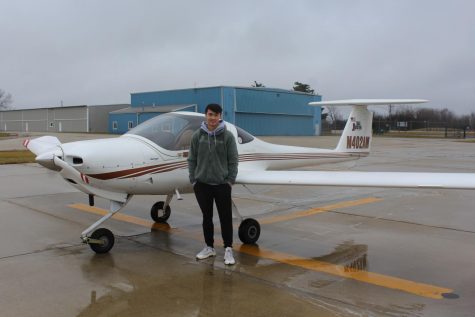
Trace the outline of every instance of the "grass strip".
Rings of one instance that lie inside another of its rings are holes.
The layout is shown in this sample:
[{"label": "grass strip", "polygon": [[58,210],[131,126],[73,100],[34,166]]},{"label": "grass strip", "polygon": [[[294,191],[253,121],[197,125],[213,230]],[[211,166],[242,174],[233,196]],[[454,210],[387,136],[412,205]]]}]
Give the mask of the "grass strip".
[{"label": "grass strip", "polygon": [[13,151],[0,151],[0,164],[11,164],[30,163],[34,163],[35,161],[35,156],[34,154],[27,150],[17,150]]}]

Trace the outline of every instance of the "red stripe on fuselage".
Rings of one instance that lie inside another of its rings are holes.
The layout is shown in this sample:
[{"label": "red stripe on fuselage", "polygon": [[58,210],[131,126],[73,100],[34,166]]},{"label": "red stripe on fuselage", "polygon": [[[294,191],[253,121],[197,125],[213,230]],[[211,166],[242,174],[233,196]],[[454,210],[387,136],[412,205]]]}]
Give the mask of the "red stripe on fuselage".
[{"label": "red stripe on fuselage", "polygon": [[[365,156],[370,153],[358,153],[274,153],[263,153],[241,154],[239,160],[241,162],[260,161],[290,160],[288,159],[296,160],[300,160],[324,158],[334,158],[357,157]],[[181,160],[181,161],[136,168],[128,169],[106,173],[88,174],[88,176],[94,178],[102,180],[119,179],[124,179],[142,176],[148,174],[157,174],[187,167],[188,164],[186,160]]]}]

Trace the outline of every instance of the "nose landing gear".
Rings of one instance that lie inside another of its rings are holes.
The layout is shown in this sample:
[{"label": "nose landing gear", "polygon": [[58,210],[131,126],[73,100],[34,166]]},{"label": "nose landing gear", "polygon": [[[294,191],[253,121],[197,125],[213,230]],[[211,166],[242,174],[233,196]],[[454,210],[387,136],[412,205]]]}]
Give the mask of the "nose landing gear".
[{"label": "nose landing gear", "polygon": [[85,243],[89,244],[90,248],[95,252],[99,254],[103,254],[109,252],[112,248],[114,244],[115,240],[113,233],[109,230],[105,228],[99,228],[92,233],[90,237],[85,238]]},{"label": "nose landing gear", "polygon": [[125,207],[132,197],[132,195],[128,195],[125,202],[120,202],[112,200],[110,202],[110,212],[105,215],[84,231],[83,231],[81,235],[81,239],[84,243],[88,244],[93,251],[99,254],[107,253],[111,250],[114,244],[115,240],[113,233],[109,229],[103,228],[95,229],[100,225]]}]

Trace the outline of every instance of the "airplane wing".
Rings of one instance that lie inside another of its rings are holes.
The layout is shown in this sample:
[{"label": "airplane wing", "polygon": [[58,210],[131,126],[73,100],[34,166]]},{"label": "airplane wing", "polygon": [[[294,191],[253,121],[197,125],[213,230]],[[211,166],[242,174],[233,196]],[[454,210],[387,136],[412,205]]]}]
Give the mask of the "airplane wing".
[{"label": "airplane wing", "polygon": [[353,187],[375,187],[398,188],[429,188],[452,189],[475,189],[475,173],[423,173],[401,172],[357,172],[335,171],[254,171],[239,173],[235,183],[244,184],[269,185],[297,185],[330,186]]}]

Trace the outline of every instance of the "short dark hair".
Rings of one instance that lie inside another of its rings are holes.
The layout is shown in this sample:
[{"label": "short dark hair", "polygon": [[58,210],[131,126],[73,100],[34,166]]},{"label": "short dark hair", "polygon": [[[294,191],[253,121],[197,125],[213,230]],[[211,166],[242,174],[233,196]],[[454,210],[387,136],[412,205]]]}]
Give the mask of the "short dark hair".
[{"label": "short dark hair", "polygon": [[208,104],[205,109],[205,115],[210,109],[213,112],[220,114],[222,113],[222,107],[218,104],[210,103],[212,104]]}]

